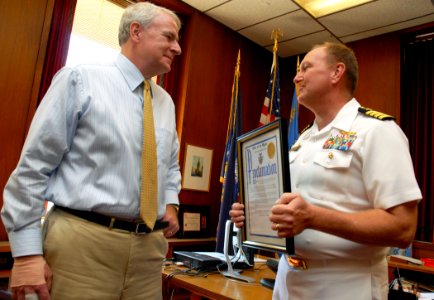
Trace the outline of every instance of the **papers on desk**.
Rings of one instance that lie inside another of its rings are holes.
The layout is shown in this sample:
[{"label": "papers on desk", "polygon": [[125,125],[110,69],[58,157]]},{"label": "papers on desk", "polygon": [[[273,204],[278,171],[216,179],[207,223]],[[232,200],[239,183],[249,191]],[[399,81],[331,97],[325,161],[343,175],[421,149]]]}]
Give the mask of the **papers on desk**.
[{"label": "papers on desk", "polygon": [[[418,295],[418,299],[425,299],[434,300],[434,286],[431,286],[430,284],[418,282],[410,279],[401,277],[400,282],[401,282],[402,290],[406,293],[408,293]],[[398,280],[397,278],[392,281],[390,288],[394,290],[398,290],[399,288]],[[420,298],[422,294],[426,298]],[[431,297],[433,298],[428,298]]]},{"label": "papers on desk", "polygon": [[418,265],[423,265],[423,262],[419,259],[414,258],[401,255],[390,255],[389,260],[391,262],[395,262],[407,264],[408,263]]},{"label": "papers on desk", "polygon": [[434,293],[421,293],[419,294],[418,295],[418,300],[434,300]]}]

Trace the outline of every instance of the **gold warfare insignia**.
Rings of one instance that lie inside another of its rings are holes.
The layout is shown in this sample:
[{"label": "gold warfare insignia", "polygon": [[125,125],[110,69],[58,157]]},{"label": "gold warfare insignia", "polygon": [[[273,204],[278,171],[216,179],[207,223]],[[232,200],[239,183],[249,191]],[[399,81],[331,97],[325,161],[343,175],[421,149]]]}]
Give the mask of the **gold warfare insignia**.
[{"label": "gold warfare insignia", "polygon": [[369,108],[361,107],[360,108],[359,106],[358,111],[366,115],[367,116],[378,119],[383,121],[390,120],[395,120],[396,118],[392,116],[381,112],[375,111]]},{"label": "gold warfare insignia", "polygon": [[271,159],[275,156],[276,148],[275,144],[271,142],[271,143],[268,144],[267,151],[269,159]]}]

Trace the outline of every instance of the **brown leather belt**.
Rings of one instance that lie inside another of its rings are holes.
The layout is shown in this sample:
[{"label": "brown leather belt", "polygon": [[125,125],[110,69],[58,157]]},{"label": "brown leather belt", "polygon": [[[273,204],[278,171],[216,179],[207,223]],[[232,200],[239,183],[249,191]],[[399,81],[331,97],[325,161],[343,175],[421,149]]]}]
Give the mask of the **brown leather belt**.
[{"label": "brown leather belt", "polygon": [[139,234],[149,233],[153,231],[165,229],[169,224],[167,221],[157,220],[153,229],[149,228],[145,223],[134,222],[116,219],[117,218],[107,216],[97,213],[89,211],[74,210],[69,208],[56,206],[56,208],[73,215],[91,222],[110,228],[125,230]]}]

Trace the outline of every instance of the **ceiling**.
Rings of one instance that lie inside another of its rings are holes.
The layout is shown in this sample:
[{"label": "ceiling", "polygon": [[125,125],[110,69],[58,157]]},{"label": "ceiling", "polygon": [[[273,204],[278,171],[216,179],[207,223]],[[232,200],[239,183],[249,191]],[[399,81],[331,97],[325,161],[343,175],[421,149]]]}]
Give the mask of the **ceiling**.
[{"label": "ceiling", "polygon": [[403,29],[427,23],[434,21],[434,0],[378,0],[316,19],[291,0],[181,0],[186,3],[272,52],[273,44],[271,37],[273,29],[280,29],[284,35],[279,41],[279,56],[286,57],[307,52],[314,44],[326,41],[332,41],[345,43]]}]

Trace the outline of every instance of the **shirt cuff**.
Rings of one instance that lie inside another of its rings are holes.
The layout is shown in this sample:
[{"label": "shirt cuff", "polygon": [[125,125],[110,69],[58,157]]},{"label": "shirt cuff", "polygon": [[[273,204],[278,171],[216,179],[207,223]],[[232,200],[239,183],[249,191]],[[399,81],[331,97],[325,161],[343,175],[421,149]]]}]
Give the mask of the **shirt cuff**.
[{"label": "shirt cuff", "polygon": [[8,235],[10,245],[13,258],[14,257],[26,256],[33,255],[43,255],[42,245],[41,228],[31,228],[15,232],[9,232]]},{"label": "shirt cuff", "polygon": [[171,190],[166,190],[165,193],[164,197],[166,205],[170,205],[171,204],[179,206],[179,202],[178,195],[177,191]]}]

